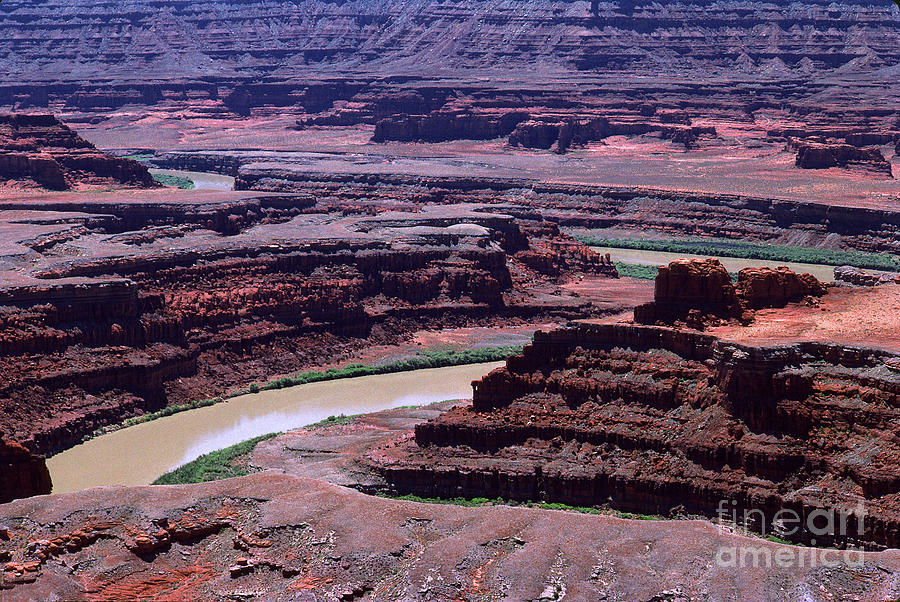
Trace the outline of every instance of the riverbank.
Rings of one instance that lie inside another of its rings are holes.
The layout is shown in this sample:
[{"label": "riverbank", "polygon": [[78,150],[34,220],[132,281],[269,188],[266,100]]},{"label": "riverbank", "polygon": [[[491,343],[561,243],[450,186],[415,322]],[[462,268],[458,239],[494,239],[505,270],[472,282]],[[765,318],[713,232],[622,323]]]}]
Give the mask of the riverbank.
[{"label": "riverbank", "polygon": [[193,401],[189,403],[169,406],[157,411],[130,418],[122,422],[99,429],[84,441],[126,428],[184,412],[210,406],[241,395],[258,393],[263,390],[271,390],[317,382],[425,369],[501,361],[521,351],[522,345],[507,345],[503,346],[456,350],[440,350],[422,351],[413,356],[372,365],[353,363],[339,368],[333,367],[323,370],[306,371],[273,379],[261,385],[254,383],[245,388],[223,396]]},{"label": "riverbank", "polygon": [[[824,266],[834,267],[848,265],[860,268],[887,271],[900,271],[900,257],[887,253],[872,253],[850,250],[815,248],[772,244],[749,241],[711,238],[659,239],[639,239],[606,237],[594,231],[582,229],[571,229],[568,234],[595,249],[616,249],[621,257],[629,257],[622,251],[629,250],[656,253],[667,262],[669,257],[683,257],[692,256],[707,257],[728,258],[754,260],[748,265],[757,266],[778,265],[805,266],[809,269]],[[643,256],[635,254],[631,258],[638,258]],[[741,265],[735,261],[734,266]]]},{"label": "riverbank", "polygon": [[199,190],[210,190],[229,191],[234,189],[234,177],[213,173],[184,170],[175,170],[150,168],[149,171],[153,177],[164,184],[175,185],[180,185],[176,182],[190,182],[191,186],[188,188]]},{"label": "riverbank", "polygon": [[262,435],[296,428],[322,420],[332,415],[368,413],[401,406],[427,404],[447,399],[467,398],[471,396],[471,383],[503,363],[494,362],[314,382],[298,386],[244,394],[214,405],[143,423],[100,436],[54,456],[47,461],[54,484],[53,493],[69,492],[100,485],[147,485],[166,472],[207,453]]}]

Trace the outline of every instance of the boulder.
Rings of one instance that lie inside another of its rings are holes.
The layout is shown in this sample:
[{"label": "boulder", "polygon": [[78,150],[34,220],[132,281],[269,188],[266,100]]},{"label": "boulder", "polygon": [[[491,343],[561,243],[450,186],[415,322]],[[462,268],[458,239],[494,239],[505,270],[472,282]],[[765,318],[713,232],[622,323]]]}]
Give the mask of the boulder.
[{"label": "boulder", "polygon": [[874,147],[866,148],[860,148],[849,144],[831,143],[808,141],[793,141],[792,145],[798,150],[795,161],[796,166],[805,169],[824,169],[834,167],[850,168],[855,167],[882,174],[892,177],[891,164],[884,157],[880,150]]},{"label": "boulder", "polygon": [[781,266],[775,269],[766,267],[754,268],[744,268],[739,272],[736,290],[744,306],[753,309],[765,307],[780,307],[792,301],[796,301],[808,296],[821,296],[827,292],[826,286],[809,273],[798,274],[786,267]]},{"label": "boulder", "polygon": [[858,286],[876,286],[886,284],[896,283],[900,284],[900,274],[889,273],[881,274],[873,274],[852,266],[840,266],[834,268],[835,281],[842,283]]}]

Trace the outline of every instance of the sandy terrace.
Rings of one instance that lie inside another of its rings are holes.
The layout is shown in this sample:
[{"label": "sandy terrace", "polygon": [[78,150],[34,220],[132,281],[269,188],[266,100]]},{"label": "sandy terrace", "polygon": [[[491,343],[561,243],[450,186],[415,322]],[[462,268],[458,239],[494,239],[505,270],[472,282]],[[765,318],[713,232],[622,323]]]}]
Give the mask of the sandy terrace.
[{"label": "sandy terrace", "polygon": [[833,288],[827,295],[820,299],[818,307],[808,307],[802,304],[791,304],[785,308],[761,310],[757,312],[755,322],[748,327],[732,326],[712,328],[708,332],[727,339],[754,344],[771,344],[801,341],[821,341],[888,349],[894,351],[900,351],[900,285],[887,285],[873,288]]}]

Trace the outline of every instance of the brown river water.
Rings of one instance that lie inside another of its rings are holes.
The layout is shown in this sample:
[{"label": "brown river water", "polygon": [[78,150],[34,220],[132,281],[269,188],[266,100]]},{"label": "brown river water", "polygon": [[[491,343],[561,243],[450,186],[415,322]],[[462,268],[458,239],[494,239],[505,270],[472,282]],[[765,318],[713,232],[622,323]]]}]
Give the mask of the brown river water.
[{"label": "brown river water", "polygon": [[147,485],[163,474],[204,454],[265,434],[299,428],[334,415],[367,413],[408,405],[421,405],[449,399],[471,398],[471,383],[504,363],[496,362],[333,380],[239,396],[215,405],[188,411],[119,430],[93,439],[49,458],[47,462],[53,482],[53,493],[64,493],[102,485]]}]

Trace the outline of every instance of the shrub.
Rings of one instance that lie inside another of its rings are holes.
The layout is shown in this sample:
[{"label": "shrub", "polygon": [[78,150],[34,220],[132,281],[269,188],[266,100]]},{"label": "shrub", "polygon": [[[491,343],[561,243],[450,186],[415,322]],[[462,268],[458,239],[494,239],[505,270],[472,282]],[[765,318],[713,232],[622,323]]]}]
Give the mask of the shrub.
[{"label": "shrub", "polygon": [[193,181],[187,177],[159,174],[158,173],[152,175],[155,181],[165,186],[170,186],[182,189],[193,189],[195,186]]},{"label": "shrub", "polygon": [[167,485],[197,483],[224,479],[248,475],[249,471],[246,467],[235,463],[236,458],[250,454],[261,441],[273,438],[281,433],[273,433],[254,438],[214,452],[201,456],[195,460],[163,475],[154,481],[153,485]]}]

